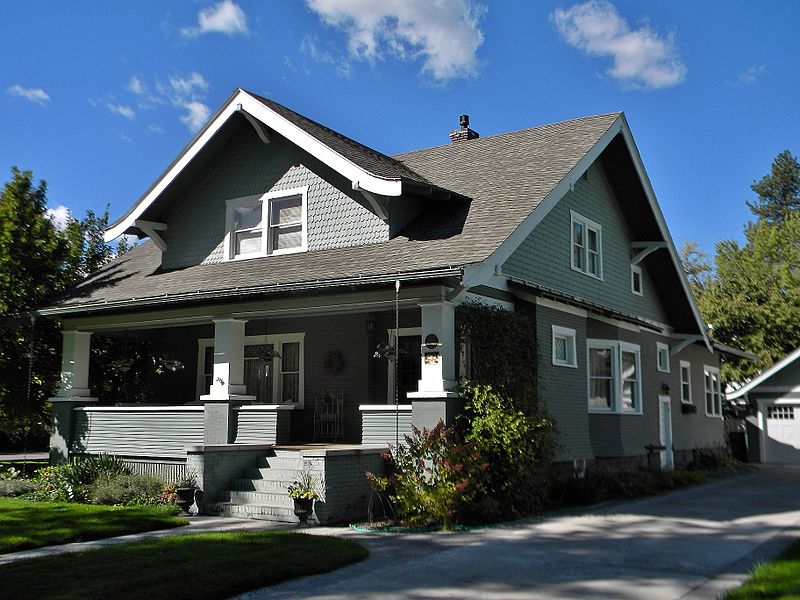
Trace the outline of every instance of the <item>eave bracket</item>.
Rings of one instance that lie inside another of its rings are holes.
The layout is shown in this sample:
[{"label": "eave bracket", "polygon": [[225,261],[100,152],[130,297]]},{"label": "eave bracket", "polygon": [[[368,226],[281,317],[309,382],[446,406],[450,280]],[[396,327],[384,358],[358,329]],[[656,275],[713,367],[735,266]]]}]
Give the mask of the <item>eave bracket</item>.
[{"label": "eave bracket", "polygon": [[638,251],[631,260],[631,265],[637,265],[645,258],[652,253],[660,249],[667,249],[667,241],[645,241],[641,242],[631,242],[631,251]]}]

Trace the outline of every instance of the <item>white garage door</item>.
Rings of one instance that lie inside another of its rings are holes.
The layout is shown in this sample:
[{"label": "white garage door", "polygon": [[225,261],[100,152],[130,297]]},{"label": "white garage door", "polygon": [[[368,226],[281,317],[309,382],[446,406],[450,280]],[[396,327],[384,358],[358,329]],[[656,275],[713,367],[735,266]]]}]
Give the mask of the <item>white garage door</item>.
[{"label": "white garage door", "polygon": [[765,462],[776,464],[800,463],[800,404],[790,405],[780,404],[782,405],[765,405]]}]

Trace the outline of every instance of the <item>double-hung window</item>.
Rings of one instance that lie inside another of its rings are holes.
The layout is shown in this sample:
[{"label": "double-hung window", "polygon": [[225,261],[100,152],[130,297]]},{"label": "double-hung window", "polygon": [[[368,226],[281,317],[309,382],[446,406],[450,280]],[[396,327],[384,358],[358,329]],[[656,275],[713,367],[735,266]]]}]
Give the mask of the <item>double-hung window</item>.
[{"label": "double-hung window", "polygon": [[685,404],[692,404],[691,383],[691,364],[687,361],[680,361],[680,372],[681,394],[681,402]]},{"label": "double-hung window", "polygon": [[669,345],[660,342],[656,342],[657,371],[668,373],[670,372],[670,349]]},{"label": "double-hung window", "polygon": [[722,417],[721,396],[721,386],[719,370],[713,367],[704,366],[705,409],[707,416]]},{"label": "double-hung window", "polygon": [[307,247],[306,208],[306,188],[272,192],[259,196],[236,199],[228,201],[227,221],[227,239],[225,247],[225,256],[228,260],[304,251]]},{"label": "double-hung window", "polygon": [[572,269],[602,280],[602,227],[598,224],[571,210],[571,265]]},{"label": "double-hung window", "polygon": [[589,391],[588,405],[590,412],[642,413],[641,383],[641,367],[640,346],[616,341],[588,340],[588,369]]}]

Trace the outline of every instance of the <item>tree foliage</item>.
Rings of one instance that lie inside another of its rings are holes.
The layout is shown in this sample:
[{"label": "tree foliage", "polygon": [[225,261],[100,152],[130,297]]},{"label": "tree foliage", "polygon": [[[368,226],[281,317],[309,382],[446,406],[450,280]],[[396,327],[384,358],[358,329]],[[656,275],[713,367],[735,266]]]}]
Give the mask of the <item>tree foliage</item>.
[{"label": "tree foliage", "polygon": [[99,217],[90,211],[84,220],[70,220],[62,231],[57,228],[47,212],[45,181],[35,182],[32,172],[12,168],[11,177],[0,193],[0,318],[3,324],[0,328],[0,433],[12,439],[18,437],[27,429],[44,431],[48,413],[47,400],[54,392],[60,370],[60,336],[58,326],[51,321],[18,316],[43,305],[50,299],[76,283],[113,257],[114,251],[103,242],[103,233],[108,221],[108,211]]},{"label": "tree foliage", "polygon": [[788,150],[784,150],[773,161],[770,172],[750,187],[759,196],[755,202],[748,202],[747,205],[760,221],[765,221],[770,223],[781,222],[800,207],[800,165],[794,155]]},{"label": "tree foliage", "polygon": [[717,243],[713,267],[694,242],[685,244],[681,250],[684,267],[706,322],[713,328],[712,335],[715,340],[752,352],[760,358],[756,361],[743,360],[726,362],[723,366],[723,380],[740,384],[769,366],[800,345],[800,206],[800,166],[794,156],[787,150],[776,156],[769,173],[750,187],[757,195],[756,201],[746,203],[757,219],[746,224],[744,245],[730,239]]}]

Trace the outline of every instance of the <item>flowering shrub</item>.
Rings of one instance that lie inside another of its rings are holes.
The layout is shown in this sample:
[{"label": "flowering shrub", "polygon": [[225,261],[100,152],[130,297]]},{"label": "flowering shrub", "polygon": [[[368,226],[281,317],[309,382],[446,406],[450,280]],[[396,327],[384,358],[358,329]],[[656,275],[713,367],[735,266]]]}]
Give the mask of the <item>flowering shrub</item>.
[{"label": "flowering shrub", "polygon": [[431,430],[413,428],[413,434],[406,437],[405,444],[392,448],[389,456],[390,474],[386,477],[378,477],[371,473],[366,474],[377,490],[387,493],[404,523],[413,526],[424,526],[437,525],[448,527],[458,524],[473,522],[479,519],[486,491],[485,480],[489,465],[482,459],[481,454],[472,444],[463,442],[454,430],[445,427],[441,422]]}]

